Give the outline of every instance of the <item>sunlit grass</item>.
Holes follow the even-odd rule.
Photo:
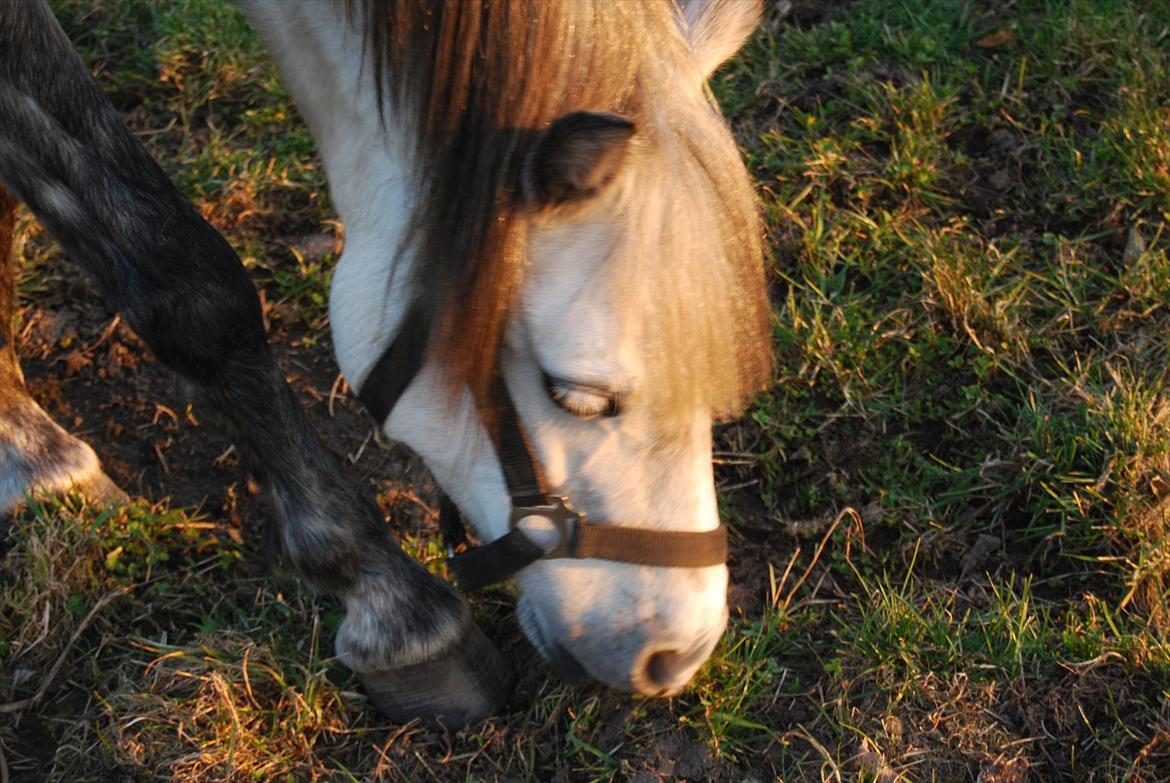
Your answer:
[[[827,579],[841,605],[830,613],[807,606],[837,646],[797,638],[790,643],[819,655],[837,686],[811,697],[836,706],[801,722],[820,749],[798,732],[784,740],[808,755],[787,774],[841,775],[874,744],[873,725],[859,736],[849,728],[890,700],[899,716],[928,715],[964,681],[985,684],[983,709],[1044,701],[1062,686],[1062,668],[1101,658],[1097,696],[1136,676],[1147,694],[1084,735],[1069,715],[1048,704],[1042,710],[1069,733],[1040,752],[1017,752],[1043,777],[1158,778],[1152,755],[1165,733],[1165,627],[1170,555],[1166,518],[1167,432],[1166,165],[1170,16],[1165,8],[1125,2],[1057,3],[1036,0],[1001,9],[964,4],[854,2],[819,13],[797,2],[793,12],[811,23],[770,25],[743,58],[715,80],[759,175],[775,250],[777,386],[754,410],[755,437],[732,428],[737,443],[753,443],[760,499],[776,521],[831,518],[841,507],[881,505],[867,536],[883,543]],[[1004,718],[994,731],[974,724],[937,735],[949,750],[925,758],[886,753],[887,762],[916,780],[970,774],[1029,724]],[[982,536],[998,543],[968,568],[960,565]]]

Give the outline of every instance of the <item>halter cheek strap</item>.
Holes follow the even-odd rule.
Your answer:
[[[503,581],[540,559],[598,559],[645,566],[683,568],[697,568],[723,565],[727,558],[727,528],[721,524],[711,531],[666,531],[588,522],[563,497],[548,494],[504,380],[497,374],[492,392],[496,424],[495,443],[512,504],[508,533],[488,544],[471,548],[462,516],[455,504],[444,496],[440,505],[440,526],[448,545],[448,566],[460,589],[472,591]],[[393,342],[378,359],[357,395],[376,420],[383,423],[422,365],[428,331],[425,321],[414,307]],[[551,550],[539,545],[524,532],[519,521],[532,516],[543,517],[558,531],[559,541]],[[466,551],[455,553],[461,545]]]

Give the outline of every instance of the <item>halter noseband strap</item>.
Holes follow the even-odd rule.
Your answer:
[[[492,392],[496,425],[495,442],[512,505],[508,533],[488,544],[471,548],[462,516],[455,504],[444,496],[440,505],[440,526],[448,546],[448,565],[460,589],[475,591],[504,580],[540,559],[599,559],[646,566],[698,568],[725,564],[727,557],[727,530],[724,525],[702,532],[656,530],[587,522],[563,497],[548,494],[503,378],[497,375]],[[422,365],[427,331],[424,320],[413,309],[396,337],[374,365],[357,396],[381,425]],[[531,515],[545,518],[559,533],[559,542],[551,550],[536,544],[518,524]],[[466,551],[456,554],[455,549],[466,544]]]

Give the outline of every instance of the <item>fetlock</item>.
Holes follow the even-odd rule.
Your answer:
[[[385,575],[362,577],[345,597],[346,616],[338,630],[335,645],[338,656],[346,666],[358,672],[369,672],[406,667],[445,656],[466,637],[473,624],[469,607],[463,597],[449,585],[411,562],[409,571],[392,580]]]

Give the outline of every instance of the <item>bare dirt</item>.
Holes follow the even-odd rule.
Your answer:
[[[85,278],[63,258],[54,258],[45,271],[53,284],[32,302],[22,305],[19,349],[29,392],[57,421],[94,447],[111,477],[129,493],[156,499],[170,498],[172,505],[193,508],[238,526],[268,517],[268,506],[237,451],[230,426],[202,397],[198,389],[162,366],[123,320],[101,300]],[[401,508],[401,493],[414,486],[423,497],[431,497],[432,483],[407,449],[374,442],[372,423],[338,374],[328,334],[317,334],[305,326],[294,306],[279,304],[265,309],[272,347],[285,374],[328,448],[374,493],[386,497],[387,511],[411,519],[418,516],[408,506],[423,504],[423,516],[430,510],[417,497]],[[293,238],[302,247],[322,254],[326,249],[323,236]]]

